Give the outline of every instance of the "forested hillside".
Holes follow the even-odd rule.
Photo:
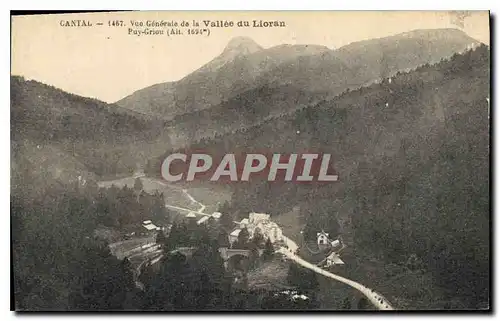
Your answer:
[[[489,48],[483,45],[475,50],[456,55],[435,65],[424,65],[408,73],[400,73],[379,83],[353,91],[347,91],[335,98],[297,112],[293,115],[272,119],[258,126],[200,142],[190,147],[194,150],[202,149],[216,155],[237,151],[267,150],[274,153],[317,150],[334,154],[334,168],[339,172],[340,181],[329,185],[304,185],[256,183],[249,186],[236,185],[233,200],[233,211],[263,211],[276,215],[287,212],[295,205],[300,205],[309,223],[325,227],[342,221],[341,232],[350,236],[356,249],[369,256],[375,256],[387,264],[404,262],[411,255],[415,255],[422,260],[426,270],[450,297],[458,298],[465,308],[482,307],[486,305],[489,277],[489,89]],[[157,173],[161,158],[150,164],[150,173]]]
[[[12,158],[15,168],[30,167],[36,172],[39,166],[40,170],[51,171],[48,167],[41,167],[36,162],[46,159],[49,164],[61,163],[60,158],[65,159],[64,166],[58,166],[58,170],[65,172],[74,180],[77,176],[112,175],[119,173],[131,173],[136,169],[137,163],[142,163],[145,158],[142,145],[155,139],[163,132],[164,122],[147,116],[96,100],[71,94],[51,86],[34,81],[27,81],[21,77],[11,76],[11,122]],[[59,174],[52,173],[54,178],[62,178]]]

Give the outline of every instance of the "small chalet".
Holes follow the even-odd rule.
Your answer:
[[[143,229],[144,232],[149,233],[155,232],[161,230],[161,227],[159,227],[154,224],[153,224],[151,220],[145,220],[147,221],[143,221],[142,225]]]
[[[238,240],[238,237],[241,231],[241,229],[236,229],[230,233],[229,236],[229,241],[231,245]]]
[[[334,252],[333,252],[327,257],[326,262],[326,266],[343,265],[345,264],[340,258],[338,254]]]
[[[204,216],[196,222],[198,223],[197,224],[199,225],[206,224],[211,216]]]
[[[343,241],[341,236],[338,237],[338,238],[332,241],[331,242],[331,246],[332,250],[336,252],[336,253],[340,253],[340,251],[341,251],[346,247],[344,242]]]
[[[319,232],[321,233],[317,233],[317,244],[320,245],[327,245],[329,242],[329,234],[324,232],[324,231]]]

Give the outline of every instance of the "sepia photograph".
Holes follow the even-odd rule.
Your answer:
[[[17,312],[201,311],[327,311],[331,312],[392,311],[491,311],[490,94],[491,80],[490,11],[112,11],[69,13],[11,13],[10,132],[10,195],[11,309]]]

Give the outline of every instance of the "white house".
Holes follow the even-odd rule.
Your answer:
[[[331,244],[332,248],[340,247],[341,245],[340,240],[337,239],[337,240],[332,241]]]
[[[243,219],[242,219],[240,223],[240,227],[241,229],[245,228],[249,226],[249,219],[245,218]]]
[[[272,243],[283,241],[284,236],[281,228],[276,223],[269,220],[269,214],[263,214],[251,213],[249,218],[245,218],[241,220],[239,228],[235,229],[229,236],[229,240],[231,244],[237,240],[240,233],[242,229],[247,229],[249,235],[249,239],[253,238],[255,233],[257,230],[263,235],[265,239],[269,238]],[[258,215],[251,215],[256,214]]]
[[[329,234],[324,232],[324,231],[319,232],[321,233],[317,233],[317,244],[320,245],[327,245],[329,242]]]
[[[157,230],[158,227],[152,223],[148,223],[150,224],[143,224],[143,227],[148,231]]]
[[[253,213],[249,213],[249,217],[242,219],[239,223],[239,228],[233,231],[229,236],[231,244],[236,240],[238,236],[240,231],[245,228],[248,230],[250,239],[254,237],[255,231],[258,229],[265,239],[269,238],[272,243],[283,241],[283,233],[281,228],[275,223],[271,221],[269,214],[261,213]]]
[[[345,264],[340,258],[338,254],[334,252],[327,257],[326,265],[329,266],[339,265],[343,265]]]
[[[255,213],[253,212],[249,214],[249,222],[252,224],[256,225],[260,222],[270,221],[270,216],[269,214],[261,213]]]
[[[238,240],[238,237],[241,231],[241,229],[235,229],[234,231],[229,234],[229,239],[230,245],[231,245]]]
[[[197,224],[200,225],[206,223],[210,217],[211,216],[204,216],[199,220],[198,219]]]

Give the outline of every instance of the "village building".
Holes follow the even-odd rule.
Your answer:
[[[335,240],[331,242],[332,249],[335,249],[333,250],[340,248],[341,246],[341,241],[338,239]]]
[[[196,215],[194,212],[190,211],[185,217],[185,223],[186,223],[189,230],[192,231],[198,226],[197,222],[198,220]]]
[[[148,225],[143,225],[144,228],[148,231],[156,230],[157,228],[157,226],[153,224],[146,224]]]
[[[337,265],[343,265],[345,264],[341,259],[337,253],[333,252],[327,257],[326,261],[326,265],[327,267]]]
[[[246,217],[245,219],[242,219],[240,223],[240,227],[241,229],[246,228],[249,226],[249,221]]]
[[[146,235],[147,235],[153,234],[162,229],[156,225],[150,220],[147,220],[142,222],[142,228],[140,233]]]
[[[196,222],[198,223],[196,224],[200,225],[208,223],[208,221],[210,217],[211,216],[204,216]]]
[[[250,213],[249,216],[249,222],[252,224],[256,224],[260,222],[263,222],[270,221],[270,216],[269,214],[261,213]]]
[[[239,224],[239,228],[235,229],[230,235],[230,240],[231,244],[235,241],[231,240],[238,236],[241,229],[245,228],[248,230],[250,239],[254,237],[254,235],[257,231],[264,236],[265,239],[269,238],[272,243],[275,243],[283,241],[283,234],[282,230],[276,223],[271,221],[269,214],[261,213],[254,213],[250,213],[248,218],[242,219]],[[231,235],[234,233],[233,238]]]
[[[241,231],[241,229],[236,229],[230,233],[229,236],[229,241],[230,245],[231,245],[237,241],[238,239],[238,237]]]
[[[324,232],[325,231],[320,231],[322,232],[317,233],[317,244],[320,245],[327,245],[329,242],[329,234]]]

